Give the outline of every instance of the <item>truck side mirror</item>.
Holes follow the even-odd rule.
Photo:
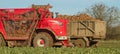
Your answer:
[[[55,12],[56,16],[57,19],[59,12]]]

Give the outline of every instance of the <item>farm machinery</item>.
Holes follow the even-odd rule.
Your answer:
[[[52,6],[48,4],[49,5],[32,5],[32,7],[30,8],[16,8],[0,9],[0,46],[7,46],[11,47],[20,46],[26,46],[43,47],[61,46],[71,47],[69,46],[72,46],[85,47],[93,45],[96,45],[99,40],[105,38],[105,23],[102,21],[92,20],[88,20],[72,21],[58,17],[59,18],[53,18],[53,12],[49,12],[51,11],[48,9],[52,8]]]

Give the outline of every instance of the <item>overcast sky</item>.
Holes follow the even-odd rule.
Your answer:
[[[120,0],[1,0],[0,3],[0,8],[21,8],[30,7],[32,3],[33,4],[42,5],[50,3],[50,4],[54,7],[50,10],[54,12],[59,12],[61,14],[72,14],[70,15],[75,14],[77,14],[75,13],[84,11],[85,8],[88,8],[93,5],[97,3],[103,3],[108,6],[114,6],[119,8],[120,10]]]

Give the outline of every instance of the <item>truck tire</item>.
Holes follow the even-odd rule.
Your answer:
[[[71,42],[73,46],[73,47],[77,47],[77,40],[71,40]]]
[[[0,47],[5,46],[6,46],[6,43],[1,33],[0,36]]]
[[[38,33],[33,40],[33,46],[36,47],[52,47],[53,43],[53,40],[51,36],[49,36],[51,35],[45,32],[40,32],[42,33]]]
[[[86,46],[86,42],[82,39],[76,39],[78,40],[73,40],[72,42],[75,48],[76,47],[85,48]]]

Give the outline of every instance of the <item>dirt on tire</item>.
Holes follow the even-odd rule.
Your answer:
[[[41,47],[37,44],[37,40],[42,38],[43,40],[44,38],[45,43],[44,47],[52,47],[53,45],[53,40],[51,36],[49,36],[51,35],[45,32],[41,32],[39,33],[34,37],[33,42],[33,46],[36,47]]]

